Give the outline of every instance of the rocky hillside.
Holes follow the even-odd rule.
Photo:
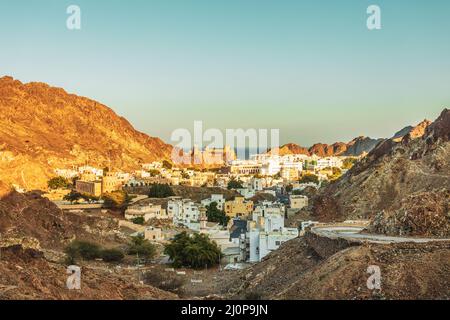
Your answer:
[[[233,298],[290,299],[294,300],[311,299],[355,299],[359,300],[374,299],[450,299],[450,280],[448,276],[450,269],[450,247],[448,243],[414,244],[410,243],[385,245],[377,244],[363,244],[349,247],[327,257],[322,257],[317,254],[305,238],[297,238],[282,245],[280,249],[271,253],[262,261],[241,272],[229,285],[231,294]],[[368,290],[367,285],[367,280],[369,276],[366,269],[371,265],[380,266],[381,276],[381,290]]]
[[[384,141],[371,151],[363,160],[359,162],[343,177],[323,190],[315,203],[314,213],[318,219],[324,217],[329,220],[352,218],[372,218],[384,211],[384,218],[378,217],[378,221],[389,222],[384,230],[389,233],[418,234],[439,234],[446,233],[450,224],[448,191],[450,187],[450,111],[445,109],[435,121],[424,128],[410,131],[399,140],[395,138]],[[428,218],[435,218],[444,224],[443,229],[431,231]],[[377,223],[375,229],[380,230],[384,228]],[[413,224],[421,222],[421,225],[412,227]]]
[[[321,157],[336,156],[359,156],[369,152],[380,142],[384,139],[374,139],[367,137],[358,137],[347,143],[339,142],[331,144],[317,143],[309,148],[303,147],[293,143],[290,143],[273,150],[269,150],[268,152],[278,151],[279,155],[297,154],[312,155],[316,155]]]
[[[60,250],[73,239],[78,238],[97,242],[105,245],[123,243],[125,239],[120,237],[118,222],[112,218],[99,216],[91,216],[68,212],[62,212],[56,205],[46,198],[41,197],[39,194],[31,192],[24,194],[19,193],[15,191],[11,191],[0,197],[0,228],[1,238],[0,245],[6,246],[6,245],[27,243],[30,247],[37,249],[41,248],[55,250]],[[0,182],[0,186],[5,184]]]
[[[43,83],[23,83],[10,77],[2,77],[0,83],[0,179],[9,184],[16,184],[27,189],[46,187],[46,180],[53,174],[54,167],[64,168],[87,163],[101,167],[108,165],[110,160],[112,167],[120,169],[138,168],[143,163],[160,159],[169,159],[172,147],[159,139],[151,137],[135,130],[127,120],[114,113],[110,108],[95,101],[69,93],[59,88],[55,88]]]
[[[121,247],[130,240],[121,233],[116,219],[108,216],[79,213],[63,212],[47,199],[41,197],[36,193],[21,194],[9,189],[6,184],[0,182],[0,248],[1,252],[0,267],[0,299],[175,299],[176,295],[145,285],[140,285],[137,280],[135,271],[131,271],[99,262],[93,265],[79,260],[82,268],[82,289],[78,291],[67,290],[65,282],[67,278],[63,249],[72,239],[88,240],[109,248]]]

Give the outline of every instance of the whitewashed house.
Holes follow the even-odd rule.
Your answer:
[[[219,210],[223,210],[224,209],[225,199],[223,195],[221,194],[212,194],[210,198],[205,199],[201,201],[201,204],[204,206],[208,206],[212,203],[215,202],[217,203],[217,207]]]
[[[191,199],[172,198],[168,203],[167,210],[168,214],[173,217],[173,223],[176,225],[181,225],[186,227],[192,230],[198,231],[200,228],[200,214],[199,205],[195,204]]]

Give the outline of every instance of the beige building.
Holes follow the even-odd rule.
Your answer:
[[[102,193],[109,193],[115,191],[120,190],[122,186],[122,182],[121,181],[114,173],[109,173],[109,172],[104,176],[102,178]]]
[[[290,207],[293,209],[301,209],[307,206],[308,206],[308,197],[301,195],[291,195],[290,198]]]
[[[76,189],[79,193],[86,194],[97,197],[101,196],[102,192],[102,182],[98,180],[96,181],[91,181],[77,180],[76,183]]]
[[[245,200],[245,198],[240,196],[236,196],[234,200],[226,201],[225,203],[224,210],[227,215],[231,217],[241,216],[245,216],[251,214],[253,211],[253,203],[254,202]]]
[[[162,230],[160,228],[156,228],[152,226],[145,228],[144,235],[145,239],[152,241],[159,241],[163,240]]]
[[[125,212],[125,217],[128,221],[138,217],[143,217],[146,222],[151,219],[170,219],[173,217],[168,215],[167,211],[160,206],[162,205],[147,204],[149,205],[141,206],[137,205],[129,207]]]
[[[80,179],[76,181],[76,191],[81,193],[90,195],[98,197],[105,193],[108,193],[122,189],[122,184],[121,180],[117,178],[115,174],[111,173],[107,173],[104,177],[99,178],[94,174],[86,172],[82,174]]]

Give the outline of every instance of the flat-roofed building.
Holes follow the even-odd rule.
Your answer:
[[[225,204],[224,210],[227,215],[231,217],[241,216],[245,216],[251,214],[253,211],[253,203],[254,202],[245,200],[245,198],[241,196],[237,196],[232,200],[226,201]]]
[[[89,195],[97,197],[101,196],[102,192],[102,182],[98,180],[96,181],[91,181],[77,180],[76,183],[76,190],[80,193]]]

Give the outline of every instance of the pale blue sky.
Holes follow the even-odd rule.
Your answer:
[[[12,76],[24,82],[41,81],[64,88],[68,91],[95,99],[109,106],[126,118],[138,129],[169,142],[170,133],[177,128],[192,128],[194,120],[204,120],[204,127],[231,128],[280,128],[281,143],[294,142],[308,146],[315,142],[347,141],[358,135],[385,137],[406,125],[416,123],[425,118],[435,119],[444,106],[450,106],[450,1],[400,0],[383,1],[349,0],[308,1],[294,0],[132,0],[128,1],[2,0],[0,4],[0,74]],[[66,7],[71,4],[80,5],[82,12],[82,31],[71,31],[66,28]],[[366,8],[371,4],[380,5],[382,12],[382,31],[369,31],[366,27]]]

